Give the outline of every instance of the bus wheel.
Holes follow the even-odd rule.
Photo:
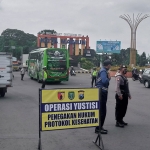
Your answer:
[[[0,92],[1,97],[4,97],[5,95],[5,90],[3,88]]]

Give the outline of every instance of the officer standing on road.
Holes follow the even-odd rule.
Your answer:
[[[103,128],[104,123],[106,115],[106,107],[108,92],[109,82],[111,78],[108,72],[109,68],[110,70],[111,65],[111,61],[109,60],[105,60],[103,64],[103,68],[98,72],[96,86],[97,88],[101,88],[102,90],[101,95],[102,93],[101,98],[100,106],[101,122],[101,128],[100,130],[98,125],[95,129],[95,133],[101,132],[99,133],[103,134],[107,134],[108,131]]]
[[[42,87],[40,87],[44,89],[45,88],[45,84],[47,77],[46,66],[44,66],[43,69],[43,76]]]
[[[93,89],[93,84],[95,80],[95,84],[96,86],[96,82],[97,72],[96,67],[94,67],[93,70],[92,75],[92,79],[91,86]]]
[[[131,97],[129,89],[128,80],[125,76],[125,75],[127,72],[127,66],[123,65],[121,65],[120,68],[120,75],[119,73],[116,77],[116,82],[117,80],[116,85],[117,83],[116,90],[116,94],[115,99],[116,97],[116,113],[115,111],[116,119],[116,126],[119,127],[123,127],[128,124],[123,121],[123,119],[125,116],[127,110],[128,102],[128,98],[131,99]]]

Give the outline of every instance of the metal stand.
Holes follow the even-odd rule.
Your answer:
[[[39,139],[38,146],[38,150],[42,150],[41,139],[41,89],[39,89]]]
[[[102,137],[100,132],[101,130],[101,112],[100,114],[101,107],[101,103],[100,105],[101,99],[101,89],[99,89],[99,130],[96,140],[92,142],[101,150],[104,150],[104,147]],[[98,142],[98,143],[97,144],[97,142]]]
[[[101,132],[99,132],[95,141],[92,142],[101,150],[104,150],[104,147],[102,137],[100,133]],[[98,142],[98,143],[97,144],[97,142]]]

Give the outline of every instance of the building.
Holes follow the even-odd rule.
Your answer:
[[[64,33],[65,34],[59,33],[52,34],[48,33],[38,33],[37,38],[37,46],[40,47],[45,47],[52,48],[50,47],[59,48],[65,48],[69,50],[69,52],[70,56],[74,56],[83,55],[84,53],[84,49],[88,49],[89,47],[89,38],[87,35],[86,37],[80,34],[76,34]]]

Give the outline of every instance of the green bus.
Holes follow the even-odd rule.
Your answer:
[[[29,75],[31,79],[36,79],[39,83],[42,81],[43,77],[43,67],[46,66],[46,70],[48,77],[46,81],[47,82],[55,82],[59,83],[62,81],[68,81],[69,79],[69,54],[67,49],[55,48],[39,48],[34,50],[33,50],[29,53],[28,64],[28,75]]]

